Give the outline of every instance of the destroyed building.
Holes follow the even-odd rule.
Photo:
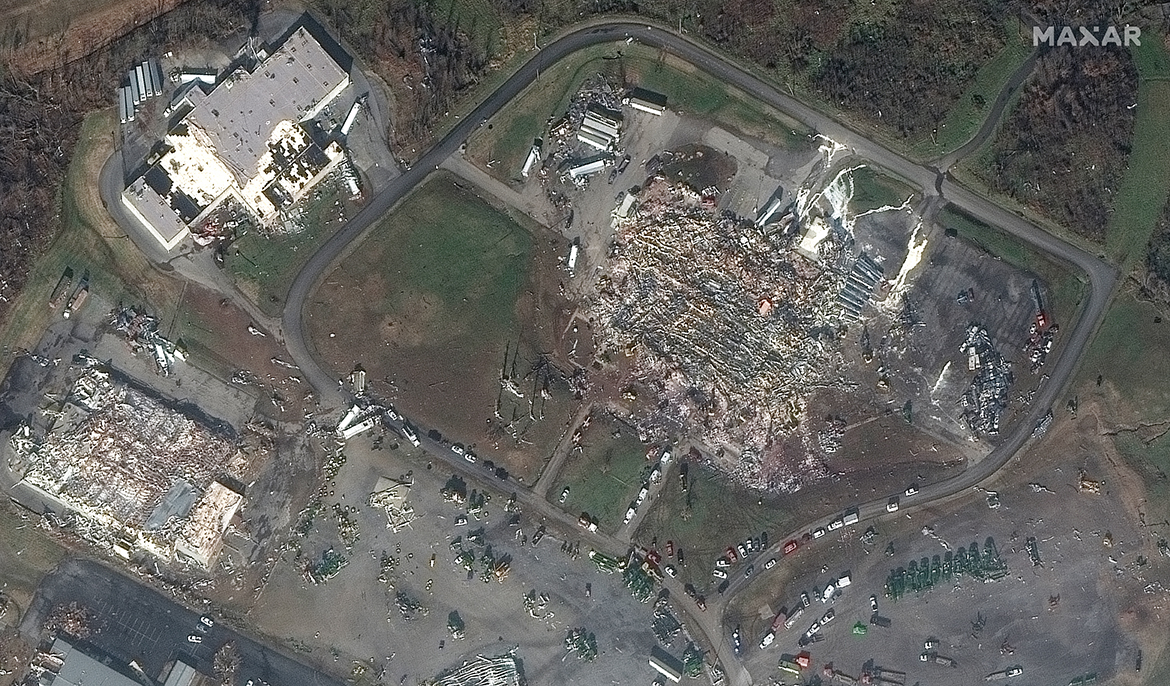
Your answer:
[[[83,537],[127,558],[138,550],[165,560],[177,559],[209,567],[219,553],[228,523],[243,503],[243,496],[220,481],[232,465],[242,461],[235,442],[221,430],[213,429],[165,405],[162,401],[111,377],[107,371],[89,367],[79,377],[66,398],[48,411],[50,423],[41,437],[28,430],[19,431],[11,446],[24,467],[22,484],[32,489],[60,515],[70,515],[77,531]]]
[[[639,431],[655,440],[673,433],[688,433],[712,448],[724,447],[737,456],[766,450],[776,436],[791,433],[803,423],[807,394],[815,387],[835,384],[841,365],[839,296],[846,276],[797,256],[791,237],[705,207],[697,192],[657,178],[643,192],[636,214],[619,229],[612,248],[610,268],[601,278],[587,309],[602,348],[614,359],[633,357],[631,377],[659,391],[654,411],[639,420]]]
[[[326,175],[346,157],[337,136],[322,130],[315,118],[348,87],[350,60],[315,22],[303,20],[277,45],[250,50],[211,86],[195,79],[179,90],[167,113],[178,117],[162,141],[161,148],[122,193],[122,203],[167,251],[177,246],[201,220],[230,198],[252,213],[263,227],[279,223],[281,212],[306,195]]]

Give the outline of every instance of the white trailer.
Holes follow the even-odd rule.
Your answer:
[[[579,240],[574,240],[571,244],[569,254],[566,265],[568,271],[571,276],[574,272],[579,253]]]
[[[575,180],[602,171],[605,167],[605,159],[598,159],[569,169],[570,177]]]
[[[362,103],[360,98],[353,103],[341,128],[341,134],[344,136],[348,134],[360,111]]]
[[[533,166],[541,159],[540,152],[542,142],[539,138],[535,139],[521,171],[521,176],[527,179]]]
[[[134,108],[140,105],[143,100],[143,97],[141,92],[134,72],[133,71],[129,73],[128,81],[129,83],[128,87],[131,93],[131,100]]]
[[[146,100],[150,95],[147,88],[145,73],[142,65],[138,65],[135,69],[134,73],[140,96],[140,102]]]

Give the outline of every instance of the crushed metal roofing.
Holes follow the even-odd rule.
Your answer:
[[[52,653],[62,657],[63,665],[52,680],[52,686],[142,686],[139,682],[119,672],[87,654],[82,652],[67,641],[58,637],[52,645]]]

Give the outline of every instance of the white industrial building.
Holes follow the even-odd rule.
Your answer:
[[[664,113],[667,100],[666,96],[639,88],[633,88],[622,101],[623,105],[628,106],[636,110],[658,116],[660,116]]]
[[[176,247],[198,223],[228,198],[234,198],[264,225],[278,223],[281,210],[301,199],[317,182],[344,159],[344,151],[336,139],[315,140],[307,125],[349,85],[348,60],[318,27],[308,20],[300,22],[270,54],[268,48],[259,49],[253,66],[237,66],[221,76],[210,88],[202,78],[191,79],[168,111],[184,113],[163,140],[165,152],[122,193],[122,202],[132,215],[142,223],[167,251]],[[141,70],[145,90],[148,70]]]

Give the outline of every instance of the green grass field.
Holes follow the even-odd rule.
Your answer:
[[[623,61],[628,83],[667,95],[669,109],[700,116],[743,133],[789,149],[802,150],[811,148],[810,130],[802,124],[740,91],[730,87],[683,61],[669,55],[662,57],[656,52],[642,46],[631,45],[625,48]]]
[[[1121,392],[1120,406],[1113,409],[1119,421],[1128,424],[1166,421],[1170,416],[1170,386],[1165,382],[1170,376],[1170,318],[1155,324],[1155,318],[1162,316],[1160,310],[1148,302],[1140,301],[1131,293],[1123,292],[1116,299],[1084,357],[1081,367],[1082,382],[1092,382],[1099,374]]]
[[[548,121],[557,119],[567,110],[573,95],[587,79],[599,74],[617,78],[624,77],[626,82],[668,95],[668,108],[700,116],[741,132],[789,149],[803,149],[812,145],[808,129],[795,121],[673,58],[660,59],[659,52],[638,44],[629,44],[618,50],[610,45],[590,47],[573,54],[546,71],[493,119],[491,129],[483,128],[470,138],[467,155],[481,166],[495,160],[489,172],[504,181],[517,177],[534,138],[543,136]]]
[[[949,229],[954,229],[960,237],[1013,266],[1031,272],[1041,279],[1048,287],[1051,301],[1048,306],[1055,320],[1063,325],[1071,321],[1086,293],[1087,284],[1082,273],[1070,266],[1054,260],[1028,244],[1012,235],[982,223],[949,206],[939,213],[939,223]]]
[[[1145,259],[1147,247],[1158,218],[1170,194],[1170,121],[1167,117],[1170,107],[1170,58],[1160,41],[1148,40],[1131,50],[1139,73],[1138,108],[1128,168],[1119,190],[1106,234],[1106,251],[1109,258],[1121,267],[1124,273]]]
[[[500,393],[499,374],[504,352],[522,342],[522,361],[531,364],[529,336],[534,326],[524,306],[533,283],[530,274],[535,268],[534,235],[505,212],[489,204],[445,174],[434,175],[379,221],[353,250],[340,259],[315,290],[306,308],[313,342],[328,368],[342,374],[360,360],[372,380],[394,379],[397,401],[422,423],[442,427],[443,432],[464,443],[487,442],[486,426]],[[509,470],[529,478],[545,455],[520,455],[513,451],[507,454]],[[496,452],[483,449],[483,455],[500,462],[509,448]]]
[[[233,242],[225,257],[225,266],[234,277],[240,288],[268,315],[279,317],[283,311],[284,299],[293,280],[303,265],[312,255],[339,227],[337,202],[342,202],[348,211],[351,207],[342,199],[343,193],[337,184],[325,182],[319,189],[320,195],[307,203],[304,224],[305,228],[301,233],[266,236],[252,230]]]
[[[51,293],[66,267],[73,269],[75,282],[88,272],[91,293],[109,302],[143,303],[165,320],[173,313],[180,286],[159,274],[147,261],[129,238],[115,225],[102,208],[96,184],[101,168],[111,150],[110,133],[116,125],[115,113],[111,109],[91,113],[83,123],[78,144],[62,187],[59,202],[61,222],[59,233],[40,259],[33,266],[27,283],[15,300],[10,316],[0,337],[0,374],[5,374],[16,350],[33,346],[59,311],[50,310],[47,305]],[[90,307],[97,298],[91,298]]]
[[[627,509],[647,477],[652,466],[645,458],[647,447],[637,440],[632,429],[617,424],[608,426],[598,419],[585,433],[582,440],[583,450],[571,455],[565,462],[548,497],[557,503],[563,488],[569,486],[570,494],[562,508],[574,516],[586,511],[599,522],[599,528],[609,533],[616,531],[622,524]],[[621,429],[621,437],[614,438],[612,434],[615,429]]]
[[[682,492],[678,466],[668,474],[669,480],[658,494],[652,508],[642,521],[637,532],[637,541],[647,544],[656,537],[660,552],[668,539],[686,552],[686,564],[678,570],[683,580],[694,584],[701,592],[712,583],[711,569],[714,561],[725,548],[767,531],[770,537],[780,536],[794,521],[792,514],[781,507],[773,495],[760,502],[760,495],[727,482],[726,477],[706,468],[691,463],[688,476],[689,490]]]
[[[853,212],[858,213],[883,207],[898,206],[915,194],[912,188],[898,180],[870,167],[862,167],[852,172],[854,192],[850,207]]]
[[[66,556],[66,551],[37,526],[40,517],[14,505],[6,500],[0,506],[0,530],[3,534],[0,538],[0,579],[4,580],[3,591],[14,599],[19,607],[18,614],[28,609],[32,596],[44,575],[52,570]],[[17,619],[9,616],[12,621]]]
[[[980,67],[973,81],[939,126],[937,135],[934,140],[927,136],[910,145],[909,149],[911,153],[923,159],[931,159],[939,157],[962,146],[973,137],[985,120],[996,98],[1009,78],[1027,58],[1031,51],[1031,46],[1027,35],[1021,32],[1018,20],[1013,18],[1005,22],[1006,45],[997,55]]]

